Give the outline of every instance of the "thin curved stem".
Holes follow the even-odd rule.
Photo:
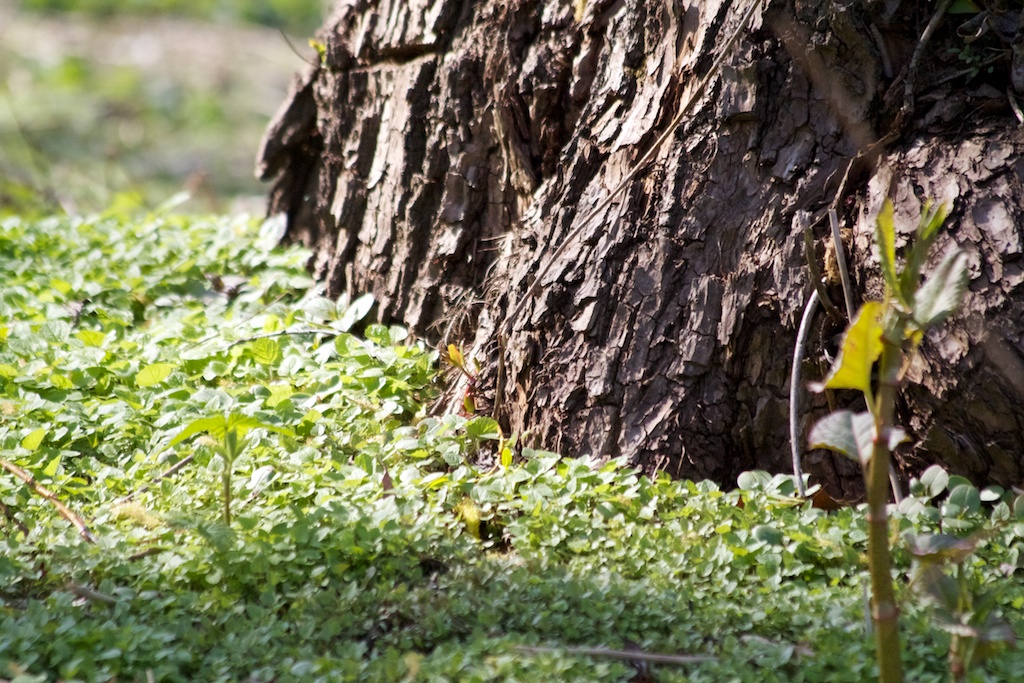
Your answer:
[[[789,409],[790,436],[793,471],[800,497],[805,497],[806,493],[801,466],[801,453],[799,427],[799,403],[801,384],[801,369],[806,350],[806,343],[810,328],[811,321],[818,308],[819,298],[817,290],[812,289],[804,309],[795,345],[792,364]]]

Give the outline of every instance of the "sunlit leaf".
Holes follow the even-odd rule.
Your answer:
[[[281,356],[280,346],[276,340],[271,338],[264,337],[258,339],[253,342],[250,350],[253,358],[258,364],[270,366],[274,364]]]
[[[452,365],[459,368],[463,368],[465,364],[463,356],[459,348],[454,344],[448,344],[447,350],[449,359]]]
[[[876,221],[876,239],[879,255],[882,275],[889,291],[903,302],[903,293],[900,288],[900,284],[896,268],[895,235],[894,208],[891,200],[885,199]]]
[[[916,324],[924,330],[938,323],[953,313],[960,305],[968,284],[968,260],[965,251],[953,250],[947,254],[939,265],[918,290],[914,299],[913,314]]]
[[[938,465],[932,465],[921,474],[920,481],[930,498],[937,496],[945,490],[949,481],[949,474],[944,468]]]
[[[51,477],[56,475],[62,461],[62,455],[59,454],[51,459],[43,469],[42,471],[44,476]]]
[[[42,427],[36,429],[31,432],[21,440],[20,445],[26,449],[33,452],[37,450],[42,443],[48,431],[47,429]]]
[[[138,387],[150,387],[164,382],[171,374],[175,368],[175,365],[168,363],[156,363],[147,366],[138,372],[135,377],[135,382]]]
[[[355,299],[345,310],[338,320],[332,327],[340,331],[347,332],[357,323],[363,320],[370,312],[375,302],[374,297],[370,294],[365,294]]]
[[[107,335],[102,332],[95,330],[80,330],[73,335],[83,342],[86,346],[97,347],[102,347]]]
[[[882,319],[884,308],[881,303],[869,301],[863,304],[854,321],[844,336],[842,347],[829,375],[823,383],[811,383],[810,389],[819,392],[825,389],[852,389],[859,390],[867,394],[871,393],[871,374],[873,365],[882,352]]]
[[[480,416],[472,419],[467,422],[465,427],[467,435],[471,438],[477,440],[497,440],[502,438],[502,431],[497,421],[492,418],[485,416]]]

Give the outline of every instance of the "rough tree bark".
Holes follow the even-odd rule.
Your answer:
[[[919,0],[850,1],[756,0],[344,0],[320,30],[324,58],[303,75],[268,131],[258,162],[259,176],[273,180],[270,211],[288,214],[288,239],[309,245],[330,293],[369,291],[378,297],[378,319],[400,321],[434,341],[462,343],[485,367],[476,389],[489,398],[507,429],[529,434],[531,443],[568,454],[624,455],[647,469],[728,482],[745,468],[788,469],[787,408],[791,350],[810,282],[803,246],[804,229],[813,231],[819,261],[827,243],[826,207],[838,206],[859,299],[878,292],[870,234],[883,198],[893,197],[904,239],[916,223],[922,197],[951,203],[953,212],[938,252],[955,241],[971,254],[972,279],[965,312],[929,338],[908,372],[915,383],[901,398],[900,415],[919,441],[898,456],[904,475],[937,461],[978,481],[1019,484],[1024,466],[1024,234],[1024,136],[1014,114],[1017,87],[1023,89],[1017,12],[945,17],[928,44],[919,41],[936,8]],[[820,313],[805,377],[824,374],[821,357],[841,328]],[[805,458],[812,473],[840,484],[855,470],[818,452]],[[666,130],[669,138],[614,197],[613,192]],[[705,88],[700,82],[723,49],[724,63]],[[827,410],[821,397],[806,400],[809,417]],[[695,104],[674,130],[671,122],[691,97]]]

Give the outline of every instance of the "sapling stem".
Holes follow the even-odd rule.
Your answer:
[[[868,528],[868,558],[872,589],[872,614],[874,623],[881,683],[902,683],[903,677],[898,619],[899,611],[895,598],[891,569],[892,565],[887,513],[890,461],[889,440],[894,418],[895,397],[902,357],[901,343],[904,325],[898,318],[888,324],[879,361],[879,381],[875,401],[870,404],[874,420],[874,436],[872,454],[867,470]]]

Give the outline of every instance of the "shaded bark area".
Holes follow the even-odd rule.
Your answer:
[[[324,62],[302,77],[263,141],[259,172],[274,181],[270,211],[289,215],[289,238],[311,246],[330,293],[372,291],[380,301],[379,320],[401,320],[432,341],[461,341],[485,368],[477,383],[508,430],[528,434],[526,442],[572,455],[624,456],[651,471],[729,482],[746,469],[788,470],[788,382],[792,346],[809,285],[802,234],[809,227],[824,252],[827,206],[838,203],[861,298],[878,293],[870,237],[882,198],[893,196],[904,237],[914,227],[921,197],[951,202],[954,210],[944,239],[970,249],[973,264],[969,311],[930,337],[908,372],[916,383],[903,394],[900,413],[921,444],[898,455],[907,475],[938,461],[977,480],[1019,483],[1024,462],[1024,331],[1021,246],[1024,138],[1012,115],[1010,57],[984,81],[941,56],[959,39],[950,18],[917,68],[908,68],[928,14],[910,3],[772,1],[739,26],[753,0],[687,2],[515,0],[508,2],[354,0],[341,3],[322,31]],[[859,476],[853,465],[816,452],[806,458],[810,471],[841,489]],[[636,178],[618,188],[692,96],[697,104]],[[823,375],[822,357],[840,328],[821,317],[806,374]],[[732,29],[741,34],[709,88],[698,86]],[[916,106],[899,116],[908,79]],[[808,399],[810,418],[826,409],[823,398]]]

